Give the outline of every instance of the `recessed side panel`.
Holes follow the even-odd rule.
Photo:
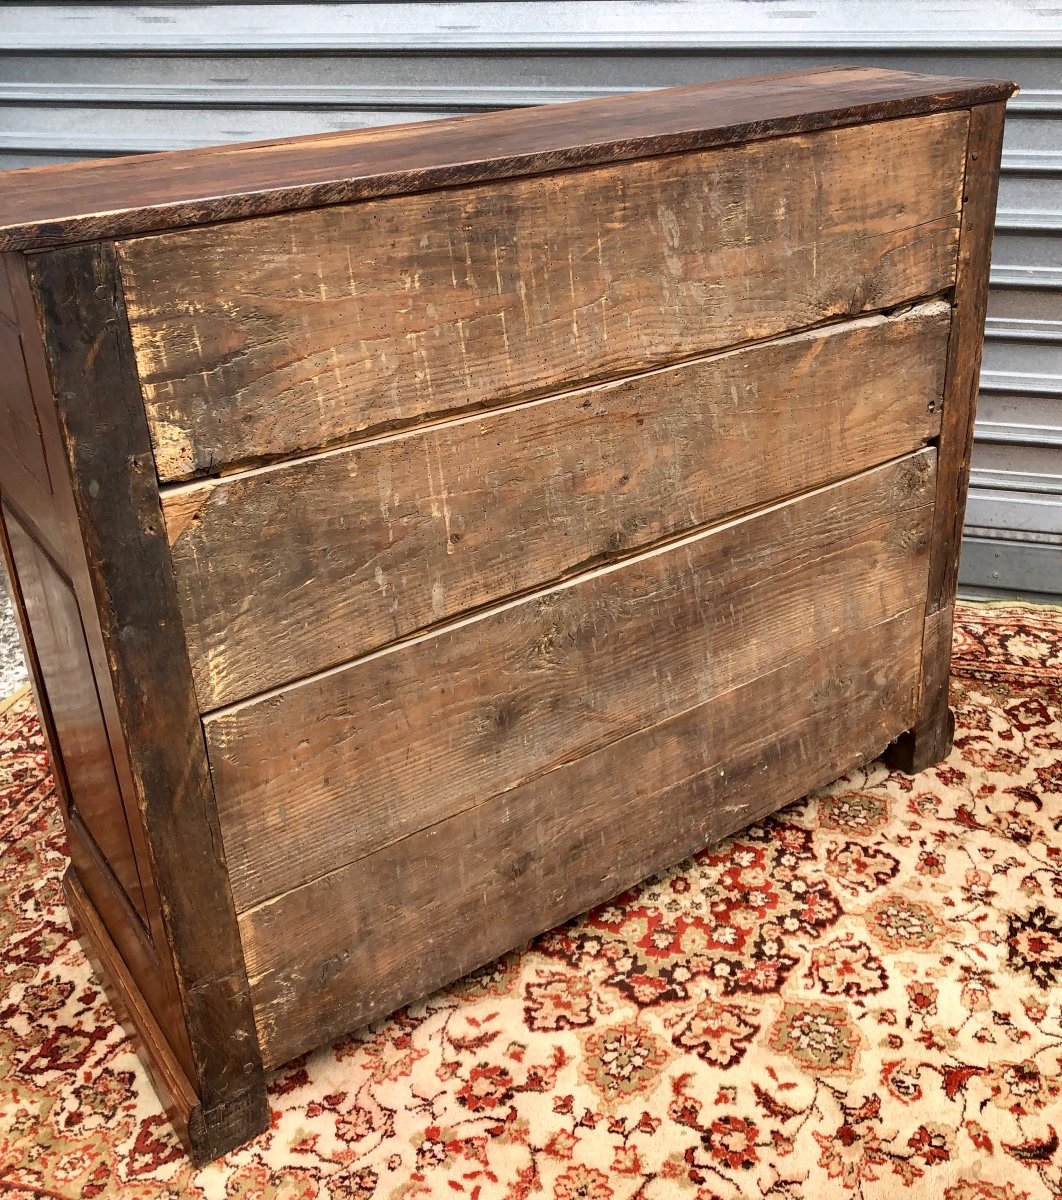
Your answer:
[[[62,759],[60,766],[67,783],[70,807],[89,833],[105,863],[147,929],[148,918],[130,834],[74,591],[18,520],[6,507],[3,514],[26,616]]]

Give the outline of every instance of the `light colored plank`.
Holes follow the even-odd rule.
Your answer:
[[[940,292],[953,283],[968,113],[950,112],[513,181],[299,212],[135,239],[119,244],[126,298],[160,478],[174,480],[257,459],[289,455],[417,419],[605,378]]]
[[[937,434],[951,306],[939,300],[894,317],[872,316],[573,393],[248,473],[181,487],[165,495],[163,505],[199,702],[208,711],[335,665],[470,609],[550,581],[731,513],[822,485],[918,447]],[[764,448],[750,471],[748,446]]]

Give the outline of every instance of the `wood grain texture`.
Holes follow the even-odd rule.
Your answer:
[[[4,519],[0,525],[11,593],[41,724],[47,743],[70,855],[77,872],[143,1000],[166,1033],[170,1050],[188,1077],[194,1070],[176,981],[166,943],[158,895],[150,869],[150,857],[132,785],[126,745],[109,680],[108,658],[97,618],[95,595],[88,568],[39,325],[39,315],[23,257],[4,253],[0,266],[11,290],[11,310],[19,331],[20,355],[6,364],[9,371],[22,367],[45,454],[49,487],[16,466],[13,447],[0,461]],[[15,563],[5,529],[15,521],[39,550],[55,575],[72,587],[77,611],[63,621],[71,631],[80,626],[84,656],[77,652],[77,635],[69,640],[78,662],[50,666],[49,674],[59,678],[59,707],[71,704],[65,675],[72,670],[80,681],[74,691],[86,699],[87,726],[77,720],[70,752],[77,761],[88,751],[100,768],[87,773],[92,796],[81,795],[82,805],[99,810],[97,825],[120,831],[124,823],[133,850],[127,878],[139,880],[140,905],[129,898],[134,885],[123,886],[72,802],[73,790],[65,768],[66,751],[56,731],[44,670],[38,655],[28,593],[41,586],[31,565],[26,580]],[[128,851],[119,835],[117,853],[111,845],[111,861],[125,858]],[[52,650],[62,655],[65,638],[53,639]],[[91,691],[97,701],[96,725],[91,714]],[[109,753],[112,769],[109,782],[105,762]]]
[[[782,654],[772,669],[707,702],[532,780],[244,914],[240,917],[261,1044],[267,1065],[283,1062],[314,1045],[386,1014],[549,928],[877,755],[914,712],[923,597],[914,607],[877,624],[851,610],[844,625],[802,653]]]
[[[61,768],[69,794],[69,805],[79,813],[113,875],[145,927],[148,919],[130,832],[100,706],[77,603],[72,588],[13,514],[6,507],[3,514],[11,549],[11,555],[57,741],[54,752],[61,756]]]
[[[69,868],[63,879],[64,894],[72,925],[115,1012],[141,1058],[168,1117],[195,1166],[200,1167],[246,1141],[249,1131],[262,1132],[269,1127],[270,1114],[264,1091],[250,1098],[243,1095],[220,1113],[206,1113],[150,1008],[146,1005],[134,978],[73,868]]]
[[[917,720],[890,751],[890,764],[913,775],[946,758],[951,748],[955,721],[949,707],[948,681],[950,668],[952,618],[969,481],[989,282],[989,273],[1005,112],[1003,102],[972,109],[964,174],[963,207],[953,315],[948,350],[933,538],[922,661],[922,701]]]
[[[865,318],[574,393],[257,471],[183,487],[164,495],[163,505],[199,703],[205,712],[335,665],[457,614],[561,577],[726,515],[833,481],[920,446],[938,433],[950,304],[932,301],[900,316]],[[754,471],[746,459],[749,445],[769,448]]]
[[[15,326],[0,321],[0,458],[5,478],[12,484],[12,473],[25,474],[27,486],[38,493],[50,494],[51,489],[40,429],[29,384],[19,333]],[[7,284],[0,273],[0,288]]]
[[[430,417],[600,380],[941,292],[954,282],[967,113],[958,112],[563,173],[546,181],[532,179],[290,214],[133,240],[119,247],[132,333],[160,479],[173,481],[239,464],[300,453]]]
[[[789,502],[596,571],[268,696],[207,717],[205,729],[232,889],[238,911],[293,888],[620,737],[731,690],[856,620],[879,621],[924,598],[935,453],[931,448]]]
[[[6,174],[0,194],[0,248],[32,248],[350,201],[370,197],[564,169],[962,107],[1011,95],[1015,85],[1000,81],[934,76],[864,67],[845,67],[769,75],[554,106],[486,114],[451,120],[32,169]]]
[[[160,896],[167,944],[159,949],[172,958],[191,1048],[192,1083],[205,1110],[227,1109],[242,1095],[258,1092],[260,1110],[264,1085],[231,895],[226,877],[202,733],[180,621],[143,407],[137,384],[112,246],[91,245],[50,252],[33,260],[32,282],[44,329],[45,346],[98,617],[109,659],[109,675],[127,744],[137,805],[148,843],[153,880]]]
[[[930,614],[951,604],[955,595],[971,459],[989,283],[989,274],[1005,113],[1004,103],[978,107],[971,112],[963,191],[964,198],[952,327],[949,345],[940,445],[940,469],[930,588]]]
[[[949,692],[954,606],[950,604],[925,617],[921,657],[920,684],[916,724],[904,731],[887,752],[886,758],[890,767],[914,775],[940,762],[948,756],[952,746],[955,725],[954,716],[949,704]]]

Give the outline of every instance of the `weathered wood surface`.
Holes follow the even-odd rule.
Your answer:
[[[921,654],[920,682],[916,721],[912,728],[904,731],[888,751],[886,758],[890,767],[914,775],[945,759],[951,749],[954,733],[954,716],[949,704],[950,678],[954,606],[950,604],[945,608],[939,609],[925,618]]]
[[[205,731],[233,894],[238,912],[385,846],[573,758],[733,689],[857,621],[876,622],[924,601],[935,453],[930,448],[816,492],[593,572],[260,699],[208,716]]]
[[[781,655],[763,676],[750,671],[732,691],[558,768],[240,916],[263,1057],[270,1066],[396,1009],[670,864],[872,758],[909,722],[914,708],[923,595],[912,587],[913,607],[886,621],[875,620],[868,605],[804,652]]]
[[[989,283],[989,275],[1005,109],[999,104],[972,109],[963,188],[964,199],[951,333],[949,339],[944,403],[939,444],[939,464],[924,641],[922,699],[917,720],[890,751],[891,765],[914,774],[944,759],[951,750],[955,720],[950,710],[948,684],[950,668],[952,622],[969,479]]]
[[[0,320],[0,457],[8,487],[16,481],[11,478],[13,471],[27,476],[28,487],[49,494],[51,489],[40,430],[31,393],[19,335],[16,327]],[[6,280],[0,272],[0,292],[6,289]]]
[[[127,744],[137,805],[149,847],[154,884],[161,900],[166,940],[158,952],[173,962],[191,1050],[192,1084],[205,1110],[230,1110],[246,1093],[254,1093],[245,1114],[260,1121],[239,1131],[225,1125],[232,1146],[260,1131],[264,1105],[262,1072],[234,909],[219,845],[220,837],[202,733],[176,597],[145,416],[136,379],[113,247],[91,244],[41,254],[32,262],[32,279],[89,575],[110,667],[110,680]]]
[[[958,108],[1008,97],[1015,85],[1003,81],[933,76],[865,67],[838,67],[769,75],[551,106],[407,125],[24,170],[6,176],[0,194],[0,248],[32,248],[350,201],[373,196],[415,191],[754,140],[824,128]]]
[[[949,344],[945,402],[940,440],[941,459],[930,588],[930,613],[952,604],[957,584],[960,548],[967,496],[989,284],[989,274],[1004,123],[1003,105],[974,108],[970,118],[969,144],[963,190],[965,201],[962,215],[952,332]]]
[[[118,245],[129,316],[160,478],[173,481],[241,464],[304,452],[416,420],[618,376],[686,357],[939,293],[953,285],[968,115],[962,111],[898,121],[889,128],[862,126],[530,179],[309,211],[137,239]]]
[[[342,662],[464,611],[536,586],[726,515],[824,484],[914,449],[939,431],[950,305],[932,301],[900,316],[865,318],[578,392],[249,473],[182,487],[163,496],[163,505],[199,703],[208,711]],[[749,470],[749,445],[764,447],[755,470]]]

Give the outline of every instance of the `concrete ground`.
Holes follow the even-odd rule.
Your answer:
[[[0,575],[2,582],[0,589],[0,700],[19,688],[27,681],[28,677],[17,630],[7,579],[6,570],[0,565]]]

